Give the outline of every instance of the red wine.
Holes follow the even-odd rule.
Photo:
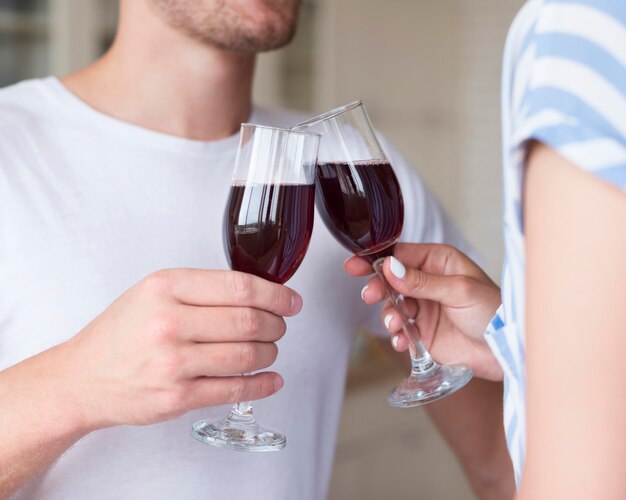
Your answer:
[[[316,196],[318,209],[328,229],[341,244],[355,254],[369,257],[373,260],[378,257],[390,254],[393,246],[399,237],[402,229],[404,213],[402,194],[397,178],[390,164],[385,161],[370,160],[353,162],[323,163],[318,164],[316,174],[317,191]]]
[[[252,183],[233,185],[225,214],[224,239],[227,254],[232,269],[253,274],[277,283],[285,283],[295,272],[304,258],[311,236],[314,218],[315,185],[277,184],[265,184]]]

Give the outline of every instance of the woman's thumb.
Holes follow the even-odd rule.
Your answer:
[[[452,305],[450,300],[454,301],[455,289],[455,277],[427,273],[418,269],[406,267],[395,257],[388,257],[384,263],[383,267],[383,271],[390,285],[400,293],[408,297],[431,300]]]

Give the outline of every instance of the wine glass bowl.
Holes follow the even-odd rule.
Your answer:
[[[318,132],[321,136],[316,177],[316,204],[323,220],[329,231],[348,250],[369,260],[385,288],[390,300],[403,321],[403,332],[409,340],[412,369],[411,374],[390,393],[388,399],[390,405],[396,407],[409,407],[423,405],[452,393],[464,386],[473,377],[470,368],[465,365],[440,365],[434,361],[420,340],[420,334],[414,316],[409,313],[403,296],[395,291],[386,280],[382,269],[385,256],[393,255],[393,248],[400,236],[404,219],[404,210],[401,187],[390,163],[380,145],[362,101],[355,101],[298,124],[294,129]]]
[[[393,246],[397,241],[402,230],[404,215],[404,205],[398,180],[390,164],[386,161],[374,159],[350,162],[319,162],[316,179],[317,191],[317,205],[321,216],[329,230],[342,245],[357,255],[368,258],[372,263],[380,256],[391,255]]]

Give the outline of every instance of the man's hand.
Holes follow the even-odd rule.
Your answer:
[[[266,372],[243,378],[240,374],[264,369],[274,363],[278,351],[275,343],[284,335],[286,327],[282,316],[296,315],[302,307],[302,298],[292,290],[251,275],[237,272],[181,269],[156,272],[132,287],[64,346],[69,366],[61,367],[75,382],[76,400],[89,429],[122,424],[148,424],[176,417],[194,408],[264,398],[279,390],[284,383],[277,373]]]
[[[240,374],[263,369],[271,365],[277,357],[276,342],[285,334],[285,323],[282,317],[296,315],[303,305],[300,296],[288,288],[250,275],[236,272],[182,269],[157,271],[128,290],[79,333],[68,341],[0,372],[0,498],[7,498],[10,494],[53,463],[66,449],[86,434],[97,429],[120,424],[148,424],[174,418],[194,408],[264,398],[279,390],[283,384],[281,376],[270,371],[243,378]]]
[[[452,246],[438,244],[398,244],[395,249],[395,262],[393,268],[401,277],[395,276],[390,266],[392,258],[387,258],[384,264],[383,271],[391,286],[406,297],[408,309],[416,316],[416,321],[423,343],[437,361],[444,363],[462,362],[469,365],[476,376],[490,380],[502,380],[502,370],[482,337],[485,329],[501,302],[499,289],[473,261]],[[401,318],[388,302],[381,315],[382,322],[392,335],[394,348],[400,351],[407,349],[409,341],[401,333]],[[365,302],[371,305],[383,300],[387,297],[384,288],[378,277],[373,277],[369,281],[362,295]],[[371,274],[373,270],[369,263],[362,258],[354,257],[345,262],[345,269],[350,275],[359,276]]]

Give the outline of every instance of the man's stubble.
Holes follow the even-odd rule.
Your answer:
[[[258,16],[245,10],[245,1],[217,0],[150,0],[167,23],[194,39],[222,50],[244,53],[254,53],[267,51],[279,48],[289,43],[295,34],[301,0],[255,0],[263,6]]]

